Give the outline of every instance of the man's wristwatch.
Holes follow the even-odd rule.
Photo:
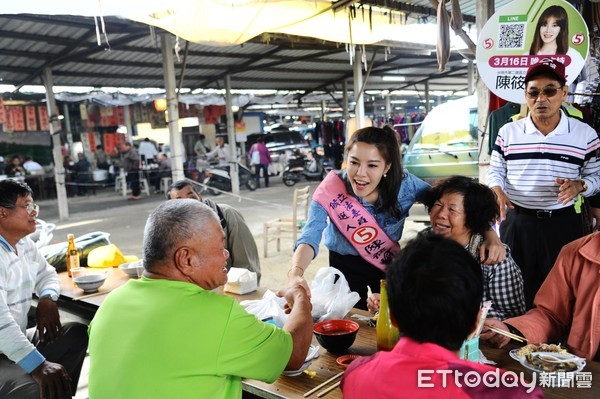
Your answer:
[[[40,300],[45,299],[49,299],[54,302],[57,302],[59,298],[59,295],[55,293],[49,293],[51,294],[46,294],[41,296],[39,299]]]
[[[579,192],[584,192],[588,190],[588,186],[584,179],[580,180],[582,185],[582,190]]]

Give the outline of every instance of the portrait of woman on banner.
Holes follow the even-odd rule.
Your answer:
[[[545,55],[566,54],[569,48],[568,35],[568,16],[566,11],[562,6],[555,5],[547,8],[541,15],[538,20],[529,53],[531,55]]]
[[[567,65],[573,64],[578,65],[582,64],[584,60],[580,53],[570,46],[569,35],[569,19],[566,9],[559,5],[552,5],[544,10],[538,19],[529,51],[529,55],[567,55],[569,60],[565,59],[563,63]]]

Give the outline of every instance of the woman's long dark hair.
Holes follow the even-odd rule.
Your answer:
[[[399,193],[403,176],[402,162],[398,140],[398,136],[394,129],[387,125],[382,128],[368,127],[357,130],[350,138],[346,146],[345,151],[346,156],[355,143],[361,142],[375,146],[387,164],[391,165],[384,178],[382,178],[378,186],[379,197],[381,201],[381,207],[384,212],[394,217],[400,217],[400,210],[397,205]],[[353,192],[351,186],[347,184],[348,192]]]
[[[554,17],[560,29],[560,31],[556,39],[557,47],[556,54],[566,54],[569,48],[568,41],[568,16],[565,9],[557,5],[547,7],[539,17],[535,30],[535,34],[529,52],[530,55],[536,55],[543,45],[543,42],[540,35],[540,29],[543,24],[547,22],[550,17]]]

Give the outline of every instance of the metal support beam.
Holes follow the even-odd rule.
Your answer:
[[[61,127],[58,110],[55,100],[53,89],[54,85],[51,68],[45,68],[43,71],[43,80],[46,92],[46,99],[50,125],[50,133],[52,137],[55,180],[57,196],[57,200],[59,213],[59,220],[68,220],[69,214],[65,184],[65,173],[63,165],[61,150],[61,142],[60,137]]]
[[[489,138],[488,134],[483,135],[482,133],[487,133],[487,119],[489,111],[490,94],[482,79],[477,79],[477,86],[478,112],[478,146],[481,150],[479,154],[479,180],[485,183],[487,176],[487,172],[489,165],[490,157],[487,151]],[[477,24],[477,31],[481,32],[485,24],[494,12],[495,4],[495,0],[481,0],[477,2],[477,12],[476,16]]]
[[[76,154],[73,153],[73,139],[71,125],[70,120],[70,116],[68,107],[68,103],[63,103],[63,113],[65,124],[66,136],[66,140],[68,145],[69,151],[69,155],[75,159]]]
[[[388,93],[385,97],[385,108],[386,118],[391,118],[392,116],[391,96],[390,93],[389,95]]]
[[[163,33],[161,36],[161,43],[163,63],[163,70],[167,100],[168,120],[168,124],[170,140],[172,176],[174,182],[184,178],[182,152],[183,146],[181,133],[179,129],[179,123],[178,102],[176,92],[176,83],[173,52],[173,36],[169,33]]]
[[[348,126],[349,116],[348,92],[348,86],[347,81],[345,78],[342,83],[343,95],[343,108],[344,128],[344,132],[345,141],[346,143],[349,138]]]
[[[431,108],[430,103],[430,97],[429,82],[428,80],[424,82],[425,86],[425,110],[428,114]]]
[[[232,188],[232,193],[238,195],[239,193],[239,175],[237,159],[237,145],[235,135],[235,125],[232,107],[231,84],[231,74],[225,74],[226,98],[226,107],[227,129],[231,163],[230,166],[230,173]]]
[[[355,109],[356,129],[364,128],[365,124],[364,119],[365,117],[364,104],[364,93],[360,91],[363,85],[362,66],[362,48],[357,48],[355,52],[354,62],[353,67],[354,81],[353,86],[355,103]]]
[[[127,140],[130,142],[134,141],[133,140],[133,126],[131,118],[130,106],[126,104],[123,108],[124,121],[127,131]]]

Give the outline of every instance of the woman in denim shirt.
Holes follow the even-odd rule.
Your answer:
[[[431,186],[402,168],[400,151],[396,133],[389,125],[383,128],[369,127],[357,130],[351,137],[345,148],[347,168],[339,174],[346,185],[347,192],[356,198],[369,213],[374,216],[379,225],[394,242],[400,240],[405,220],[411,206],[422,199]],[[362,258],[336,226],[328,221],[328,214],[322,206],[313,200],[309,210],[308,220],[296,244],[291,267],[288,273],[288,285],[301,283],[310,294],[307,282],[303,278],[304,271],[317,254],[323,231],[325,231],[325,244],[329,251],[329,264],[341,271],[347,280],[351,290],[360,293],[361,299],[356,307],[366,310],[367,284],[378,293],[380,285],[380,280],[385,278],[385,273]],[[504,249],[495,233],[492,237],[497,255],[503,258],[502,253]]]

